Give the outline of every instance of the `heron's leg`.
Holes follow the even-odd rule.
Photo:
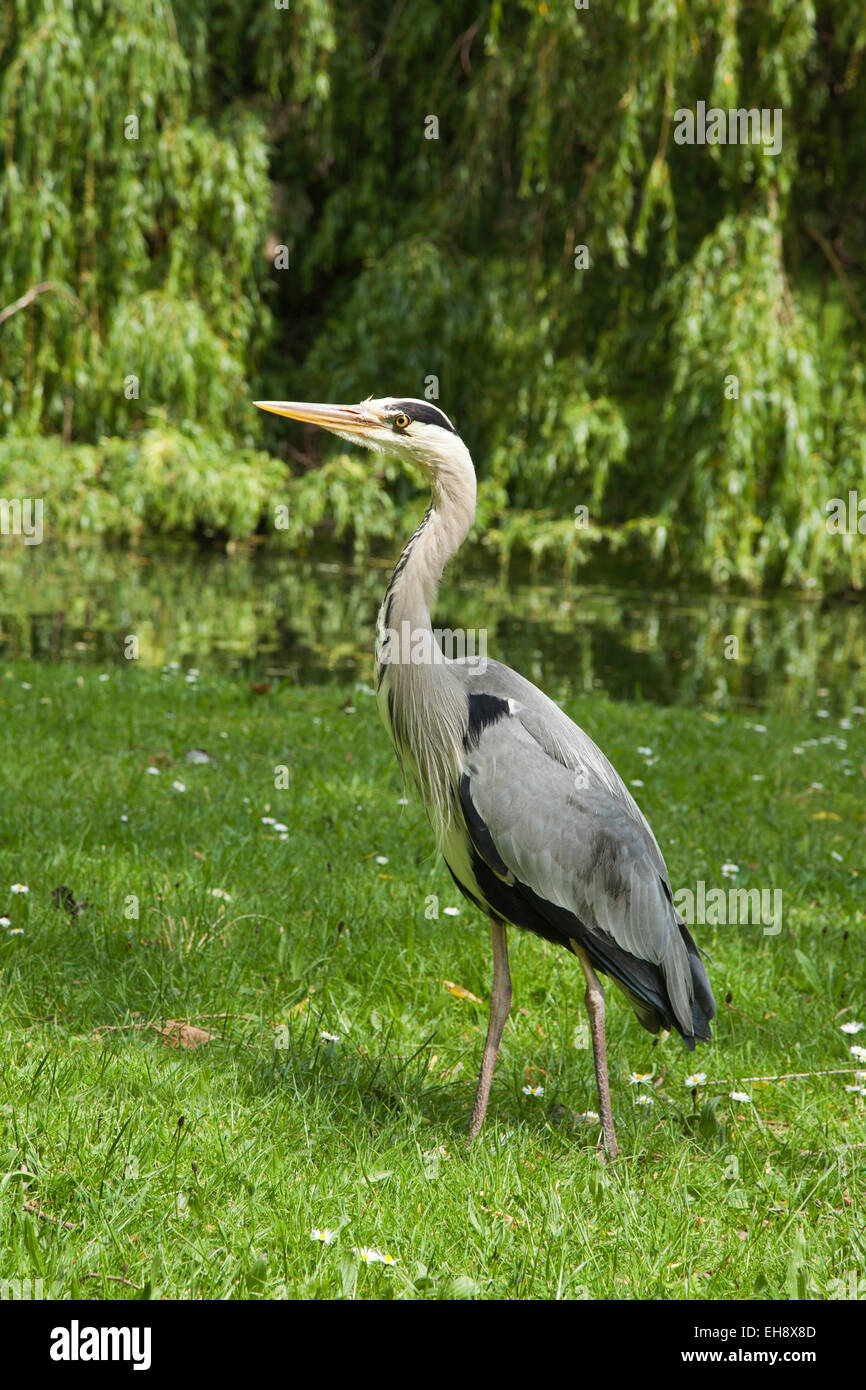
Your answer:
[[[614,1159],[620,1151],[615,1134],[610,1096],[606,1054],[605,1023],[605,999],[604,990],[586,954],[572,941],[571,946],[580,961],[587,984],[585,1000],[590,1020],[595,1069],[602,1127],[608,1159]]]
[[[486,1113],[495,1063],[504,1027],[510,1012],[512,991],[508,961],[506,927],[501,921],[491,918],[494,971],[493,987],[490,1002],[490,1016],[483,1057],[467,1141],[467,1147],[481,1129]]]

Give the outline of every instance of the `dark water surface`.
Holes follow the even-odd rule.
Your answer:
[[[556,574],[505,578],[458,559],[442,586],[433,624],[476,632],[488,655],[515,667],[559,700],[570,694],[600,690],[619,700],[642,698],[665,704],[683,702],[715,707],[825,709],[841,716],[866,703],[866,606],[863,601],[829,602],[817,596],[733,597],[678,588],[650,590],[628,571],[596,584],[568,581]],[[361,565],[293,558],[261,550],[230,555],[175,549],[131,552],[5,545],[0,550],[0,660],[24,657],[112,666],[124,662],[124,638],[136,635],[142,664],[158,668],[170,662],[315,683],[336,677],[370,682],[375,618],[391,565],[377,560]]]

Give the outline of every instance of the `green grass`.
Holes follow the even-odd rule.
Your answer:
[[[0,670],[0,739],[4,787],[0,817],[0,909],[13,924],[0,932],[3,1096],[0,1105],[0,1278],[42,1279],[45,1297],[662,1298],[838,1296],[866,1277],[863,1205],[864,1099],[845,1090],[856,1065],[842,1021],[866,1017],[863,922],[866,732],[806,713],[796,722],[764,715],[765,734],[743,717],[579,699],[568,706],[631,781],[664,849],[674,886],[781,888],[785,915],[777,936],[753,926],[698,926],[719,1007],[713,1043],[689,1055],[676,1035],[655,1044],[614,989],[608,991],[608,1049],[621,1159],[607,1166],[597,1150],[598,1129],[573,1118],[597,1106],[577,963],[536,939],[510,932],[514,994],[483,1135],[468,1154],[463,1142],[485,1028],[491,973],[488,927],[453,888],[413,794],[405,807],[400,774],[368,691],[338,688],[252,690],[246,680],[155,673],[25,664]],[[162,1030],[173,1019],[213,1035],[195,1047],[174,1047]],[[361,1246],[389,1253],[394,1266],[359,1262]],[[708,1075],[697,1097],[683,1083],[696,1068]],[[330,1246],[310,1240],[312,1227],[339,1230]],[[208,749],[215,763],[187,765],[190,748]],[[637,1088],[628,1075],[646,1069],[658,1084]],[[289,828],[286,841],[261,819],[268,814]],[[61,884],[84,909],[51,898]],[[274,788],[279,765],[290,768],[288,789]],[[726,860],[741,866],[736,881],[720,875]],[[808,1074],[754,1085],[745,1077]],[[733,1089],[753,1093],[753,1106],[730,1100]],[[522,1094],[527,1083],[544,1086],[543,1099]],[[444,979],[486,1002],[454,995]]]

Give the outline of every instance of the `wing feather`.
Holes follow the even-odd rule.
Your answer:
[[[560,933],[578,940],[595,966],[621,982],[646,1027],[675,1026],[693,1046],[693,1037],[708,1037],[714,1005],[706,972],[694,942],[675,911],[663,856],[645,818],[608,760],[582,730],[530,683],[497,663],[489,663],[483,677],[473,676],[473,689],[507,704],[508,714],[484,725],[467,750],[461,797],[469,833],[478,855],[499,878],[514,878],[512,892],[532,900],[532,910],[543,912]]]

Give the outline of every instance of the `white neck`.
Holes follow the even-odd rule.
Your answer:
[[[402,764],[418,784],[426,804],[433,807],[433,826],[441,835],[450,818],[450,798],[462,752],[462,742],[466,726],[465,699],[432,632],[430,614],[443,570],[463,542],[475,516],[476,482],[471,457],[457,436],[448,441],[448,457],[439,457],[430,469],[433,496],[425,518],[404,549],[382,602],[377,626],[376,669],[380,709]]]

